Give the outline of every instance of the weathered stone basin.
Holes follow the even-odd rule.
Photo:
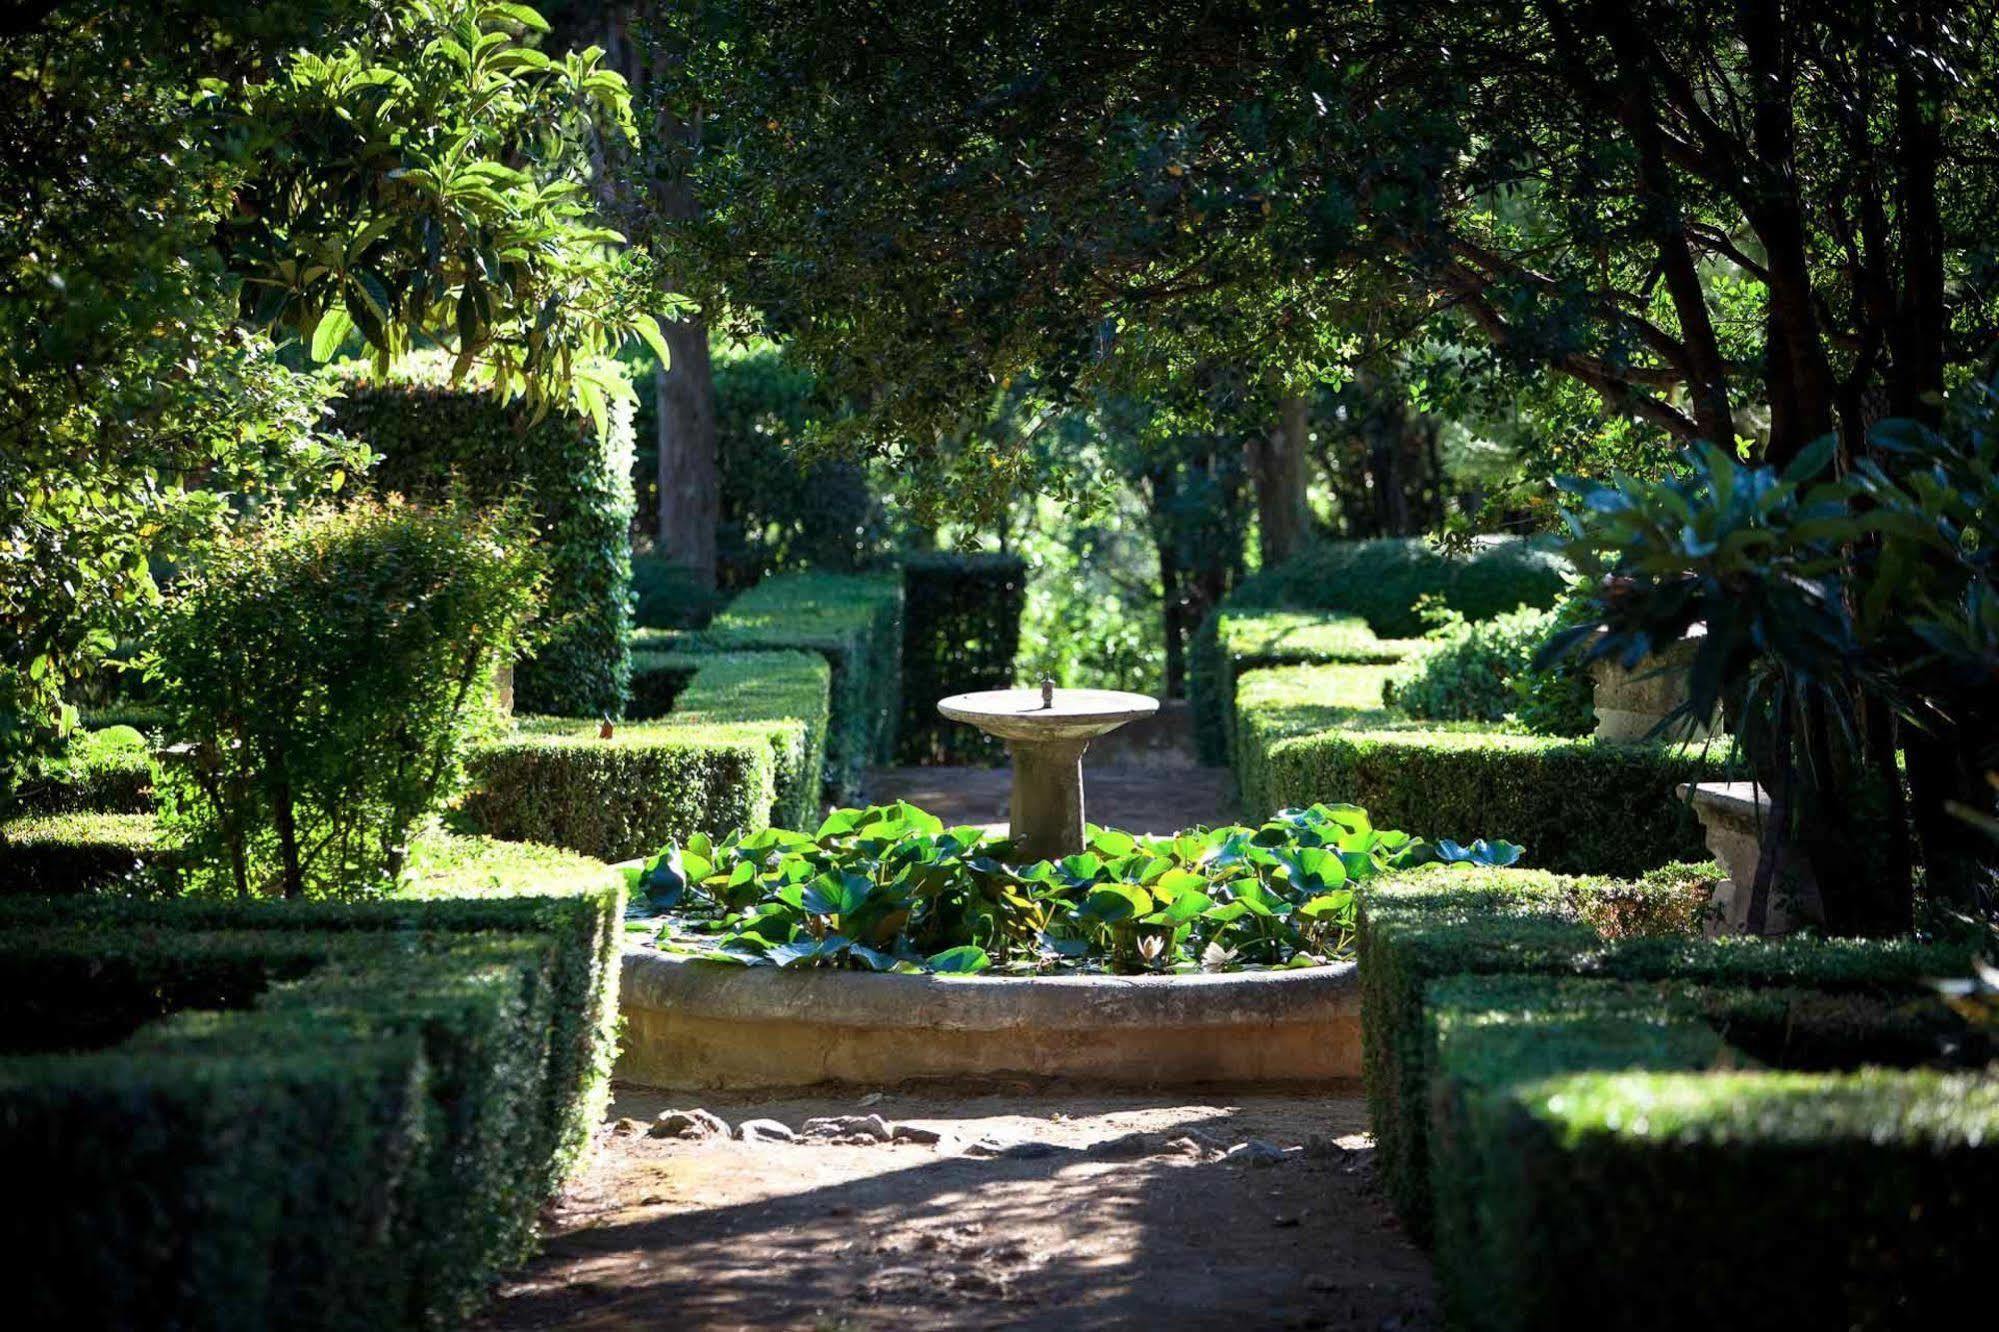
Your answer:
[[[1688,699],[1686,676],[1701,646],[1705,628],[1697,625],[1694,631],[1628,669],[1612,659],[1600,659],[1590,665],[1597,740],[1605,743],[1634,744],[1660,738],[1656,728]],[[1684,722],[1677,723],[1668,739],[1707,739],[1718,730],[1713,719],[1689,729]]]
[[[1770,798],[1755,782],[1682,784],[1676,790],[1677,798],[1690,801],[1703,826],[1709,850],[1714,854],[1726,877],[1715,886],[1707,933],[1783,935],[1824,919],[1818,886],[1807,865],[1791,865],[1779,855],[1777,889],[1771,893],[1761,925],[1749,919],[1751,896],[1764,840],[1772,835]]]
[[[625,1034],[615,1076],[632,1083],[671,1089],[773,1088],[835,1082],[881,1085],[914,1078],[1016,1074],[1064,1077],[1111,1085],[1149,1086],[1209,1082],[1315,1082],[1360,1076],[1359,998],[1354,963],[1279,971],[1160,976],[1064,975],[1027,977],[904,975],[812,969],[748,968],[692,960],[632,945],[624,953],[620,995]]]

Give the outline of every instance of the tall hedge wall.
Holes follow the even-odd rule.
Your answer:
[[[824,811],[826,741],[828,732],[830,667],[818,653],[776,652],[705,653],[635,653],[633,681],[634,714],[698,728],[739,727],[764,735],[772,748],[774,798],[769,821],[777,827],[809,831],[818,826]]]
[[[936,701],[951,694],[1012,686],[1026,591],[1026,562],[1018,556],[999,553],[913,552],[902,557],[904,599],[902,711],[896,755],[901,763],[993,762],[1002,753],[1000,743],[973,728],[947,722],[936,713]]]
[[[728,652],[809,651],[825,656],[831,670],[831,705],[827,745],[830,797],[844,803],[860,790],[862,771],[871,763],[889,761],[894,755],[895,731],[900,712],[903,593],[900,575],[814,573],[775,575],[738,597],[700,633],[642,632],[636,642],[645,651],[713,653]]]
[[[538,849],[472,848],[415,896],[356,903],[251,904],[0,898],[0,1157],[17,1189],[58,1204],[0,1212],[0,1240],[18,1270],[35,1274],[9,1296],[22,1327],[403,1328],[450,1326],[471,1310],[497,1273],[528,1254],[536,1215],[574,1164],[604,1106],[613,1026],[623,884],[603,867]]]
[[[1388,714],[1379,707],[1385,668],[1358,666],[1280,667],[1248,673],[1238,684],[1234,765],[1245,814],[1254,820],[1286,807],[1341,801],[1363,805],[1380,823],[1429,837],[1502,838],[1523,844],[1533,865],[1565,872],[1634,875],[1669,862],[1697,859],[1705,854],[1698,818],[1672,794],[1679,783],[1728,779],[1734,773],[1723,742],[1704,745],[1621,745],[1511,733],[1486,725],[1420,723]]]
[[[632,437],[629,403],[612,404],[609,431],[601,439],[587,418],[556,410],[534,425],[523,407],[502,405],[477,388],[449,388],[441,362],[419,357],[398,380],[377,383],[357,378],[334,403],[336,425],[383,455],[367,480],[376,490],[433,499],[457,486],[477,500],[519,495],[532,505],[551,561],[548,603],[539,622],[547,640],[515,673],[516,706],[524,712],[597,717],[617,714],[623,705],[629,670],[631,565],[629,531],[634,509],[630,472]]]

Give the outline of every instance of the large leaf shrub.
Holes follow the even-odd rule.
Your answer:
[[[1421,650],[1387,677],[1383,697],[1387,704],[1413,717],[1437,721],[1512,722],[1533,733],[1567,736],[1586,735],[1594,729],[1593,694],[1586,668],[1571,660],[1536,670],[1535,655],[1552,634],[1574,621],[1577,614],[1560,606],[1546,610],[1524,605],[1488,620],[1472,620],[1446,607],[1435,610],[1437,621]]]
[[[1399,831],[1376,829],[1363,809],[1348,804],[1282,811],[1260,827],[1228,826],[1147,838],[1090,825],[1084,852],[1058,860],[1015,865],[1008,842],[977,827],[953,827],[904,801],[892,805],[834,811],[813,836],[771,828],[714,842],[698,835],[629,870],[633,900],[673,914],[659,934],[662,948],[749,965],[824,966],[885,971],[1034,971],[1069,965],[1124,971],[1224,970],[1244,966],[1309,966],[1351,954],[1355,884],[1388,871],[1436,861],[1510,865],[1521,851],[1509,843],[1430,844]]]

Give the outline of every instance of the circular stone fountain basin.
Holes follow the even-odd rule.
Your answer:
[[[1151,976],[1067,975],[1016,977],[918,975],[740,966],[697,961],[635,945],[625,949],[620,984],[625,1033],[615,1075],[624,1082],[669,1089],[755,1089],[837,1082],[882,1085],[917,1078],[1014,1074],[1063,1077],[1103,1084],[1144,1086],[1215,1082],[1317,1082],[1361,1076],[1359,997],[1354,963],[1278,971]]]
[[[1008,741],[1088,740],[1133,720],[1153,715],[1158,709],[1157,700],[1144,695],[1096,689],[1052,689],[1045,704],[1042,694],[1025,688],[967,693],[945,698],[937,704],[941,716],[972,725]]]

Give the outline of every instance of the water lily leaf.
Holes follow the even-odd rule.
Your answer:
[[[981,948],[974,945],[963,945],[931,955],[927,960],[927,966],[933,971],[945,973],[966,974],[976,973],[989,969],[992,964],[989,955]]]

